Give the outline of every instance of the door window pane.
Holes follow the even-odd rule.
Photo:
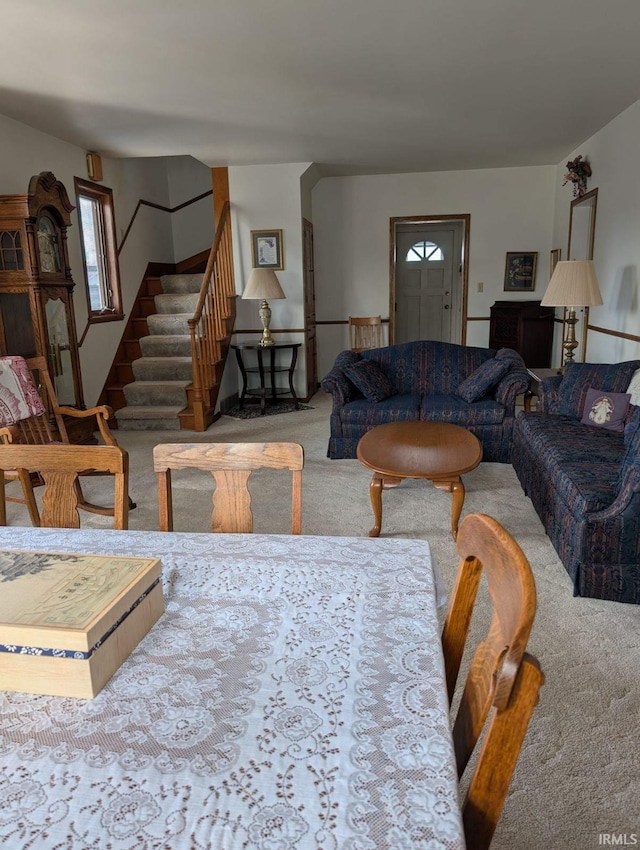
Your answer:
[[[425,260],[432,262],[444,260],[444,255],[441,248],[435,243],[428,241],[421,241],[414,244],[409,250],[405,259],[408,262],[419,262]]]

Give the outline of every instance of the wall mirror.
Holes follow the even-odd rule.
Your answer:
[[[593,256],[598,189],[596,188],[581,197],[574,199],[571,203],[569,227],[567,260],[592,260]]]

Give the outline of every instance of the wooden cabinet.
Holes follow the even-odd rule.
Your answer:
[[[495,349],[506,347],[516,350],[523,358],[527,367],[549,367],[551,363],[554,321],[554,308],[540,307],[540,301],[496,301],[491,309],[489,347]]]
[[[0,353],[21,355],[25,357],[46,356],[59,404],[84,408],[84,403],[73,302],[74,283],[69,265],[67,242],[67,229],[71,223],[70,214],[74,208],[62,183],[50,172],[43,172],[32,177],[26,195],[0,195]]]

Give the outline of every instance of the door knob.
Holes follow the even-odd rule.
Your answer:
[[[444,305],[444,309],[446,310],[450,309],[450,305],[446,304],[448,305]]]

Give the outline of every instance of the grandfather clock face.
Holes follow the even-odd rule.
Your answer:
[[[38,222],[37,238],[38,242],[39,266],[41,272],[48,273],[57,273],[61,272],[60,251],[58,237],[58,230],[52,219],[46,215],[42,215]]]

